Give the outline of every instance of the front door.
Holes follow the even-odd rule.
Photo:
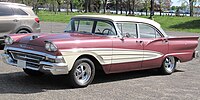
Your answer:
[[[130,23],[123,22],[125,23],[117,23],[118,27],[120,27],[123,34],[121,35],[126,36],[122,39],[118,38],[113,38],[113,50],[112,61],[112,65],[110,71],[112,73],[118,72],[122,72],[127,71],[140,69],[141,67],[143,56],[143,42],[141,42],[141,39],[138,39],[137,30],[137,24],[128,22]]]

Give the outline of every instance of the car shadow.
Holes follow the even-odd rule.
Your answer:
[[[198,29],[199,27],[200,20],[192,20],[194,21],[189,21],[184,23],[178,24],[171,26],[170,27],[170,28],[183,29]]]
[[[66,75],[57,76],[49,75],[45,75],[41,77],[31,77],[22,72],[13,72],[15,73],[10,73],[0,74],[0,94],[5,94],[9,93],[18,94],[28,94],[44,92],[48,90],[54,90],[73,89],[70,86],[68,79]],[[97,84],[111,82],[124,80],[140,78],[154,76],[160,75],[162,74],[158,74],[155,70],[146,70],[142,71],[137,71],[114,74],[111,74],[107,75],[101,72],[97,72],[94,80],[92,84],[90,85]],[[185,72],[183,71],[175,71],[178,72]]]

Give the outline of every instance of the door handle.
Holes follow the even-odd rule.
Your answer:
[[[168,40],[167,39],[163,39],[163,43],[168,43]]]
[[[144,42],[142,41],[136,41],[136,43],[140,43],[140,44]]]
[[[17,19],[12,20],[15,22],[16,22],[20,21]]]

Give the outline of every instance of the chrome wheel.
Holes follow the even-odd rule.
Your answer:
[[[88,83],[86,82],[90,79],[91,75],[91,68],[89,64],[84,62],[80,64],[79,64],[77,68],[76,69],[75,73],[74,74],[77,81],[79,83],[83,85],[86,83]]]
[[[175,66],[175,61],[174,57],[167,57],[165,61],[164,67],[165,67],[168,72],[172,72]]]
[[[78,59],[74,64],[72,69],[69,74],[70,82],[73,88],[74,87],[85,87],[87,86],[93,81],[95,73],[95,67],[93,62],[89,59],[85,58],[80,58],[82,59]]]
[[[172,56],[168,56],[170,57],[166,57],[163,63],[163,67],[162,65],[161,69],[164,74],[169,74],[173,73],[176,67],[176,61],[174,57]]]

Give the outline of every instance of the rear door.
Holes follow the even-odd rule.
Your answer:
[[[139,31],[139,37],[142,41],[144,46],[144,55],[142,65],[142,69],[156,68],[161,66],[162,62],[164,58],[164,55],[168,53],[168,44],[169,46],[168,42],[167,38],[166,38],[161,34],[159,30],[152,26],[147,24],[141,23],[139,25],[138,23]]]

